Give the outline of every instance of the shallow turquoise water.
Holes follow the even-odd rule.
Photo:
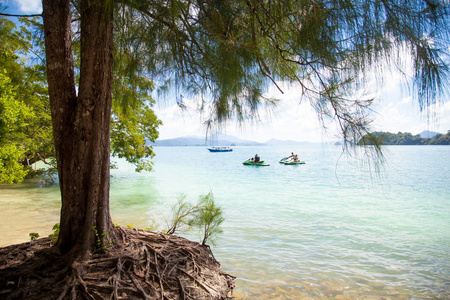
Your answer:
[[[135,174],[133,167],[119,161],[119,169],[112,171],[111,192],[111,212],[114,221],[122,225],[130,224],[137,227],[150,227],[160,230],[166,228],[166,220],[170,218],[171,207],[182,193],[192,202],[211,191],[224,212],[223,234],[218,237],[213,252],[222,264],[224,271],[237,276],[235,293],[238,299],[353,299],[357,298],[420,299],[450,299],[450,146],[415,146],[387,147],[387,161],[382,171],[376,172],[357,159],[341,156],[340,147],[311,146],[297,149],[269,147],[235,147],[232,153],[209,153],[204,147],[156,147],[155,172]],[[0,187],[0,231],[9,233],[0,238],[0,245],[26,241],[29,232],[48,234],[53,224],[58,222],[59,200],[57,187],[35,188],[32,184],[13,187]],[[294,166],[279,165],[278,160],[294,150],[306,164]],[[243,166],[241,162],[257,153],[272,166],[266,167]],[[199,239],[195,233],[180,233],[190,238]]]

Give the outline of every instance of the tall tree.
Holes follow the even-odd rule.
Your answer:
[[[212,110],[211,124],[233,118],[242,120],[255,115],[261,104],[274,104],[274,99],[264,99],[263,94],[265,87],[283,80],[298,84],[302,89],[304,98],[308,99],[322,118],[329,117],[336,119],[345,141],[357,141],[367,132],[370,122],[366,115],[373,100],[355,97],[353,91],[367,82],[364,75],[375,67],[382,72],[386,66],[380,63],[394,61],[406,53],[410,55],[415,71],[415,80],[420,102],[423,107],[433,104],[444,89],[449,68],[444,56],[448,54],[448,27],[449,5],[444,1],[395,0],[383,1],[213,1],[143,1],[125,0],[120,2],[95,0],[74,2],[76,6],[71,8],[66,1],[47,1],[43,4],[49,85],[53,124],[62,196],[61,235],[57,245],[64,251],[81,247],[83,253],[92,249],[94,236],[89,228],[96,226],[108,239],[114,236],[109,213],[108,193],[109,185],[109,116],[111,112],[113,28],[115,8],[117,25],[114,35],[121,53],[129,58],[126,68],[130,78],[137,73],[146,73],[161,81],[172,82],[186,93],[201,94],[206,101],[211,98]],[[77,94],[73,73],[71,12],[79,13],[81,45],[80,81]]]
[[[75,85],[74,62],[72,49],[71,10],[70,1],[52,1],[44,0],[43,5],[43,13],[47,66],[47,71],[55,148],[62,200],[60,230],[57,246],[63,253],[72,252],[77,257],[83,257],[94,249],[95,241],[94,226],[100,233],[109,233],[104,238],[111,238],[114,232],[109,212],[110,125],[112,101],[113,33],[113,19],[114,1],[96,1],[82,0],[79,6],[81,19],[80,26],[80,57],[81,63],[78,96]]]
[[[336,120],[344,140],[351,142],[359,140],[368,131],[370,120],[366,117],[373,99],[354,96],[356,90],[367,82],[366,75],[374,69],[384,71],[389,62],[397,63],[406,52],[413,64],[416,91],[422,108],[432,105],[447,88],[448,69],[449,1],[427,0],[317,0],[235,0],[231,1],[213,0],[198,1],[192,0],[152,1],[128,0],[82,0],[69,2],[65,0],[43,0],[43,12],[49,93],[62,202],[60,233],[56,248],[71,259],[82,260],[94,250],[97,240],[95,232],[100,233],[103,246],[112,238],[121,246],[109,213],[109,165],[111,102],[113,86],[113,48],[117,47],[120,54],[129,58],[124,68],[130,79],[129,86],[135,88],[134,74],[147,74],[168,86],[172,83],[185,93],[202,95],[201,108],[211,107],[211,119],[208,124],[218,124],[232,118],[242,120],[257,116],[259,106],[276,104],[275,99],[264,98],[264,91],[271,84],[282,90],[278,82],[285,81],[297,84],[303,90],[298,100],[307,99],[317,111],[320,118],[331,118]],[[80,51],[80,83],[76,86],[72,43],[73,39],[73,18],[79,23]],[[114,21],[118,25],[113,32]]]
[[[0,162],[3,166],[2,171],[1,183],[21,182],[25,175],[32,176],[37,172],[49,174],[54,172],[53,157],[55,153],[53,143],[51,118],[47,87],[44,40],[41,38],[42,26],[40,19],[33,19],[21,18],[17,24],[5,18],[0,18],[0,38],[3,42],[0,46],[0,70],[6,72],[2,77],[2,82],[8,81],[8,89],[4,88],[0,89],[5,102],[0,104],[0,145],[2,149],[2,157]],[[152,147],[144,141],[155,141],[158,136],[157,128],[161,124],[150,107],[155,103],[150,95],[155,86],[144,74],[135,74],[129,77],[126,70],[131,58],[119,51],[115,51],[113,99],[111,138],[111,149],[113,156],[123,157],[129,162],[135,164],[138,171],[151,169],[151,160],[145,159],[154,155]],[[79,41],[75,37],[74,42],[75,64],[75,73],[79,74],[80,65],[79,60]],[[42,160],[47,163],[47,167],[36,169],[35,163]],[[16,112],[14,120],[6,114],[11,111]],[[75,80],[79,83],[79,75]],[[12,110],[15,104],[16,108]]]

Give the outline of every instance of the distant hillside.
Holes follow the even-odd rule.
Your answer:
[[[154,143],[150,143],[150,145],[157,146],[163,146],[167,147],[178,146],[210,146],[214,145],[219,146],[257,146],[263,144],[252,141],[244,140],[231,136],[224,135],[216,136],[218,135],[205,139],[204,137],[192,136],[181,137],[170,139],[158,140]]]
[[[266,142],[262,143],[257,142],[248,140],[244,140],[233,136],[222,134],[214,135],[205,139],[204,137],[194,136],[189,136],[181,137],[170,139],[158,140],[154,143],[149,143],[150,145],[157,146],[167,147],[182,146],[247,146],[301,146],[313,144],[309,142],[299,142],[290,140],[286,140],[272,139]]]
[[[157,146],[173,147],[180,146],[205,146],[205,139],[203,138],[183,137],[179,137],[177,138],[161,140],[156,140],[155,143],[150,143],[150,145]]]
[[[432,138],[422,138],[419,134],[414,136],[410,133],[405,133],[399,132],[395,134],[387,132],[374,132],[369,135],[364,136],[357,144],[372,144],[372,139],[370,138],[374,138],[382,145],[450,145],[450,129],[445,135],[438,133]]]
[[[434,137],[438,135],[442,135],[441,133],[429,131],[427,130],[425,131],[424,131],[419,134],[421,136],[419,137],[426,138],[436,138]]]
[[[208,140],[208,145],[222,145],[229,146],[227,145],[236,146],[256,146],[261,145],[261,143],[253,141],[240,139],[234,136],[229,135],[221,133],[220,134],[216,134],[209,137]]]

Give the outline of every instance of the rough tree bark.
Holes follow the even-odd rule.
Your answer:
[[[47,71],[55,147],[62,202],[59,237],[55,247],[49,248],[51,242],[49,238],[0,249],[0,298],[5,299],[207,299],[226,299],[228,292],[234,285],[232,276],[222,272],[209,247],[174,236],[159,233],[119,228],[112,224],[109,207],[110,169],[110,129],[112,90],[113,30],[113,0],[81,0],[79,6],[81,17],[81,62],[78,95],[76,91],[72,45],[70,2],[66,0],[43,0],[43,13],[47,62]],[[99,247],[109,251],[104,255],[95,251]],[[108,248],[110,240],[114,240],[114,248]]]
[[[103,243],[115,235],[115,230],[110,217],[109,205],[110,169],[110,131],[113,49],[113,1],[91,0],[80,1],[81,25],[81,64],[78,96],[76,92],[72,46],[72,39],[70,1],[64,0],[43,0],[43,13],[48,81],[55,147],[62,201],[59,238],[56,247],[63,253],[71,253],[76,257],[83,257],[95,248],[98,237]]]

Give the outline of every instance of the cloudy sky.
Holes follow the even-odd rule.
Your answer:
[[[271,112],[267,112],[263,109],[260,113],[260,121],[241,125],[231,122],[226,127],[225,133],[247,139],[263,142],[272,138],[319,142],[338,139],[336,125],[332,122],[326,123],[326,130],[321,124],[314,110],[306,99],[299,103],[298,98],[299,92],[294,88],[286,88],[284,94],[279,93],[272,87],[267,94],[281,99],[279,106]],[[374,131],[405,132],[417,134],[425,130],[446,133],[450,128],[450,102],[440,104],[430,109],[431,116],[427,117],[427,112],[420,112],[419,105],[416,99],[411,96],[406,89],[402,89],[402,82],[399,77],[373,92],[378,96],[373,107],[372,117],[374,121],[372,127]],[[175,104],[171,105],[170,98],[166,101],[158,101],[155,108],[158,116],[165,123],[160,129],[160,139],[189,135],[205,135],[206,129],[203,124],[208,118],[207,114],[199,114],[196,110],[195,101],[184,98],[184,104],[188,107],[188,111],[183,111]]]
[[[270,112],[260,111],[260,121],[241,125],[231,122],[223,129],[224,133],[251,140],[263,142],[272,138],[302,141],[324,141],[337,139],[335,123],[326,123],[327,130],[320,124],[316,114],[306,101],[298,103],[298,92],[292,87],[285,87],[284,94],[280,94],[275,88],[269,88],[267,95],[274,96],[281,100],[277,108]],[[372,126],[374,131],[405,132],[417,134],[425,130],[435,131],[445,133],[450,129],[450,100],[438,105],[430,110],[432,117],[428,119],[427,112],[420,112],[418,102],[403,88],[405,85],[404,78],[395,73],[388,76],[383,86],[372,87],[371,93],[377,96],[373,114],[374,122]],[[156,97],[157,103],[154,108],[156,113],[164,124],[160,129],[160,140],[189,135],[203,136],[207,133],[203,122],[208,119],[208,115],[197,113],[195,99],[183,98],[183,102],[187,106],[188,110],[181,110],[176,103],[175,99],[171,99],[167,95],[164,99]],[[0,0],[1,8],[8,7],[6,13],[21,13],[26,14],[41,13],[41,0]]]

